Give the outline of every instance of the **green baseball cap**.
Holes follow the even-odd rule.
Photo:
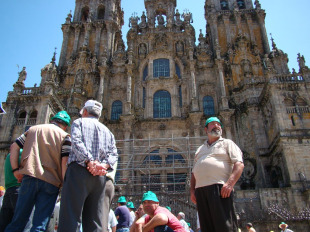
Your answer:
[[[171,213],[171,208],[169,206],[165,206],[165,208],[167,208]]]
[[[131,209],[134,209],[135,208],[133,202],[129,202],[131,201],[127,202],[127,207]]]
[[[151,191],[149,191],[143,194],[142,202],[144,202],[146,200],[154,201],[155,202],[159,202],[155,193]]]
[[[223,127],[223,125],[220,120],[216,117],[211,117],[207,119],[205,125],[206,126],[211,122],[215,121],[216,122],[220,123],[221,127]]]
[[[70,123],[71,119],[67,112],[65,111],[62,111],[58,112],[53,118],[52,116],[52,120],[57,119],[62,120],[66,125],[70,126]]]
[[[119,196],[118,203],[126,203],[126,200],[125,196],[121,196],[120,198]]]

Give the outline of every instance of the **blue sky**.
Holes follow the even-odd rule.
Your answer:
[[[56,58],[58,62],[63,37],[61,29],[61,24],[63,24],[67,15],[70,11],[74,12],[75,0],[10,0],[1,2],[2,13],[0,15],[0,27],[2,32],[0,38],[1,49],[0,62],[0,78],[1,82],[0,101],[2,102],[6,101],[7,93],[13,90],[13,84],[18,80],[18,73],[24,65],[28,74],[25,83],[26,87],[33,87],[35,83],[40,84],[41,77],[40,74],[42,68],[51,61],[55,47],[57,47],[57,54]],[[299,52],[306,57],[306,65],[310,66],[310,13],[309,15],[310,4],[310,0],[260,0],[262,8],[266,10],[266,26],[268,35],[272,33],[278,48],[282,50],[289,55],[289,68],[295,68],[298,72],[297,55]],[[177,8],[181,14],[186,9],[193,13],[194,25],[197,34],[201,28],[205,34],[204,4],[205,0],[177,0]],[[144,10],[144,0],[122,0],[122,7],[125,12],[125,24],[123,28],[123,38],[125,39],[128,29],[128,20],[134,11],[140,16]]]

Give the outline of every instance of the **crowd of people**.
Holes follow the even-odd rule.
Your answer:
[[[127,201],[125,196],[119,197],[117,201],[118,206],[114,211],[111,206],[114,195],[114,181],[118,157],[115,139],[111,131],[103,124],[99,120],[102,110],[102,104],[94,100],[87,100],[80,112],[81,117],[71,123],[71,119],[66,111],[60,111],[52,118],[50,123],[33,126],[17,138],[10,148],[10,153],[5,160],[5,187],[0,187],[1,206],[0,219],[0,232],[46,231],[71,232],[81,231],[90,232],[146,232],[150,231],[159,232],[193,232],[182,211],[175,215],[171,212],[170,206],[161,206],[155,193],[150,191],[144,193],[140,204],[136,209],[132,201]],[[217,117],[207,118],[204,128],[208,139],[197,149],[191,177],[191,200],[197,207],[198,227],[196,231],[235,232],[239,231],[236,214],[234,210],[233,195],[234,186],[240,177],[244,167],[242,153],[238,146],[231,140],[222,137],[222,123]],[[284,221],[279,227],[284,231],[289,231]],[[246,225],[248,231],[255,232],[252,223]],[[67,130],[71,125],[70,135]]]

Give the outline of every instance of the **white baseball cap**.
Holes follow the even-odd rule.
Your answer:
[[[83,113],[83,109],[86,107],[91,107],[100,111],[101,113],[102,109],[102,104],[97,101],[93,100],[90,100],[86,101],[84,106],[81,110],[80,112],[81,116]]]

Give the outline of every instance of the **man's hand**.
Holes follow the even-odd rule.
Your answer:
[[[197,204],[196,200],[195,193],[194,191],[191,191],[191,201],[195,204]]]
[[[20,183],[22,182],[22,179],[24,175],[19,172],[21,171],[18,170],[13,173],[19,184]]]
[[[109,167],[109,165],[108,164],[104,164],[100,163],[97,161],[90,161],[89,163],[88,161],[87,167],[88,171],[94,176],[102,176],[106,175],[107,171],[107,170]]]
[[[233,189],[233,186],[226,182],[223,186],[221,190],[221,197],[224,198],[228,198],[230,195]]]

